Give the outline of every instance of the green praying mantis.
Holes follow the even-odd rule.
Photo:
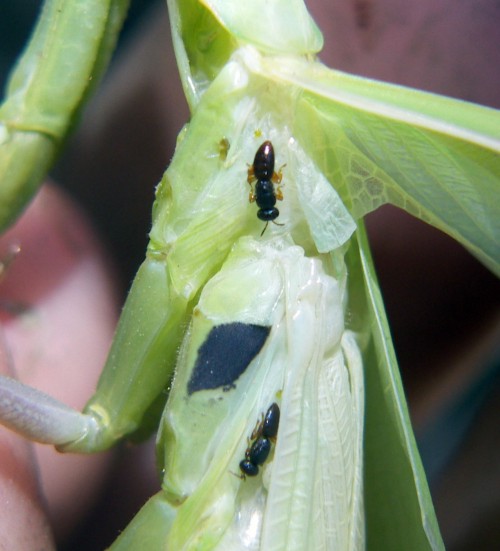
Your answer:
[[[156,191],[149,245],[128,297],[96,392],[81,414],[6,377],[0,387],[0,416],[5,424],[33,439],[56,445],[57,449],[88,453],[104,449],[140,431],[169,387],[169,396],[160,418],[157,445],[163,485],[116,541],[111,549],[260,549],[267,550],[342,549],[442,549],[442,543],[407,412],[388,326],[361,218],[384,203],[392,203],[454,236],[495,272],[499,272],[500,209],[496,200],[499,179],[500,117],[497,111],[421,92],[359,78],[332,70],[315,60],[323,38],[300,0],[233,2],[226,0],[168,1],[177,61],[192,117],[179,136],[175,155]],[[125,2],[47,1],[31,43],[14,71],[0,115],[0,222],[5,228],[25,205],[56,154],[89,91],[105,67],[127,7]],[[249,202],[248,168],[263,140],[271,140],[283,178],[279,218],[263,232],[256,205]],[[262,420],[272,403],[280,407],[279,427],[264,461],[253,459],[252,446],[262,435]],[[256,476],[246,476],[239,466],[245,458],[259,467]]]

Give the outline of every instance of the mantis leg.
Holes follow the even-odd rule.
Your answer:
[[[124,308],[117,332],[118,338],[113,345],[96,393],[82,414],[44,394],[9,378],[0,377],[0,416],[2,423],[33,440],[56,445],[62,450],[90,452],[109,447],[120,437],[134,432],[150,413],[155,400],[161,400],[163,390],[171,378],[177,347],[181,338],[184,318],[187,311],[187,301],[178,297],[169,289],[165,263],[148,258],[140,268]],[[120,378],[113,376],[119,367],[121,374]],[[130,329],[131,317],[134,317],[134,329]]]

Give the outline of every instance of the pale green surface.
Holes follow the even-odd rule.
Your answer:
[[[148,500],[137,514],[124,532],[123,531],[109,549],[115,551],[146,550],[144,551],[166,549],[165,540],[171,527],[175,512],[174,508],[166,502],[162,493],[158,493]]]
[[[63,447],[67,451],[89,452],[110,447],[119,438],[139,430],[141,423],[148,422],[142,418],[169,383],[178,345],[183,334],[185,319],[189,313],[187,301],[177,296],[171,288],[165,263],[146,257],[136,276],[120,318],[119,324],[105,368],[99,381],[96,393],[85,408],[85,413],[93,415],[99,421],[101,430],[98,434],[89,434],[89,438]]]
[[[373,265],[364,228],[360,226],[347,259],[351,272],[362,273],[367,301],[365,313],[369,322],[373,341],[364,354],[366,386],[365,465],[365,502],[367,514],[367,549],[401,550],[444,549],[412,429],[398,367],[381,295]],[[361,294],[361,279],[358,275],[352,286]]]
[[[231,0],[184,0],[180,2],[173,0],[167,0],[169,11],[174,47],[185,93],[190,107],[194,109],[206,89],[222,68],[230,56],[239,46],[250,45],[260,48],[267,52],[297,55],[313,54],[321,50],[323,43],[322,35],[307,11],[302,0],[257,0],[246,2],[235,2]]]
[[[320,51],[323,46],[323,37],[308,12],[302,0],[254,0],[250,2],[237,2],[225,0],[206,0],[201,1],[241,45],[249,44],[270,53],[282,53],[295,55],[314,54]]]
[[[344,331],[345,280],[338,280],[327,274],[320,259],[308,257],[286,237],[264,239],[244,237],[238,241],[221,269],[205,286],[194,312],[192,324],[182,348],[159,436],[160,463],[165,469],[163,488],[168,499],[179,508],[167,541],[168,549],[250,549],[257,548],[286,551],[306,549],[362,549],[364,538],[362,479],[363,383],[361,356],[353,334]],[[217,388],[188,394],[187,386],[200,346],[213,326],[235,321],[273,327],[264,348],[230,389]],[[272,459],[263,470],[262,478],[243,481],[235,475],[247,444],[247,440],[261,414],[274,401],[279,402],[281,411],[280,429]],[[329,497],[325,500],[317,488],[323,488]]]

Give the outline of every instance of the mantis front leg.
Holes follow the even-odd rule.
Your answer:
[[[187,311],[187,301],[169,293],[164,263],[147,259],[140,268],[123,312],[118,333],[127,330],[127,338],[115,340],[108,359],[108,374],[113,374],[118,365],[124,376],[117,379],[111,375],[104,375],[99,382],[97,395],[87,406],[82,414],[40,393],[9,379],[2,379],[0,389],[0,411],[3,423],[37,441],[54,444],[62,449],[89,452],[107,448],[124,435],[134,432],[139,426],[147,409],[166,386],[171,376],[177,347],[182,335],[183,322]],[[131,311],[134,316],[135,331],[129,332],[127,325],[131,323]],[[141,368],[140,374],[142,385],[134,378]],[[143,316],[138,327],[135,323],[142,311]]]

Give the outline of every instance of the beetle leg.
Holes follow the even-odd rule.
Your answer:
[[[261,434],[263,429],[264,421],[264,414],[262,413],[261,415],[261,419],[257,421],[256,425],[251,434],[251,435],[250,439],[253,440],[257,439]]]
[[[280,184],[282,180],[283,175],[282,174],[282,170],[286,165],[287,164],[283,164],[279,169],[277,172],[273,172],[273,174],[271,178],[271,181],[275,184]]]
[[[247,176],[247,181],[252,187],[252,185],[256,180],[255,176],[254,169],[253,165],[248,165]]]
[[[255,201],[256,200],[256,196],[254,192],[253,184],[256,182],[253,165],[248,165],[248,172],[247,181],[251,188],[251,190],[249,194],[249,202],[251,203]]]

